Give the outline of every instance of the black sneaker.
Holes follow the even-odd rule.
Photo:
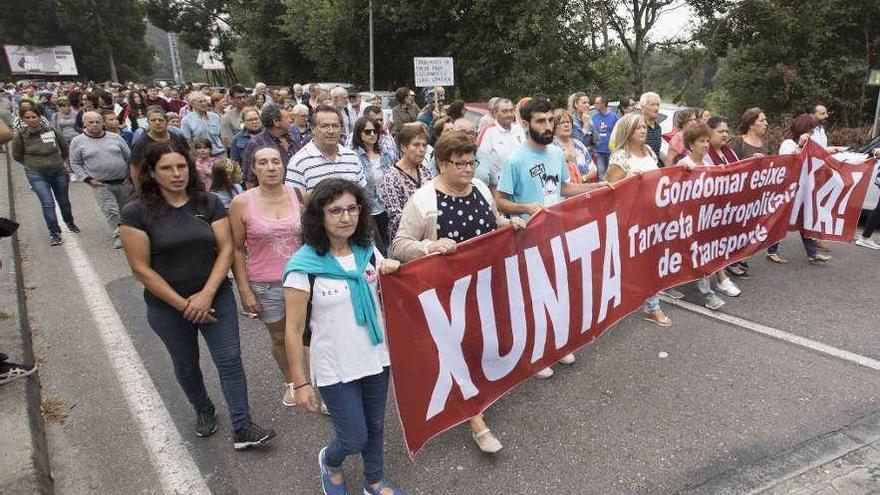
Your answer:
[[[234,450],[242,450],[254,446],[262,445],[275,436],[276,432],[272,429],[266,429],[259,426],[252,421],[233,433]]]
[[[212,408],[211,410],[197,414],[195,429],[196,435],[200,437],[207,437],[217,431],[216,410]]]
[[[63,241],[60,234],[51,234],[50,237],[50,246],[56,246],[60,245],[64,242]]]
[[[21,364],[9,362],[4,359],[0,362],[0,386],[20,378],[26,377],[32,374],[36,371],[35,365]]]
[[[80,233],[81,231],[79,227],[73,222],[69,222],[71,223],[66,223],[67,228],[73,233]]]

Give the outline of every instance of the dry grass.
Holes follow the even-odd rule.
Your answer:
[[[64,424],[65,421],[69,416],[70,411],[74,408],[76,404],[68,406],[65,400],[57,397],[51,397],[43,396],[41,399],[41,414],[44,421],[50,424]]]

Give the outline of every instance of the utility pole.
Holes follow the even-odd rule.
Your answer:
[[[369,88],[372,93],[374,90],[374,44],[373,21],[373,0],[369,0]]]
[[[176,33],[167,32],[167,36],[169,47],[172,69],[173,78],[178,85],[183,83],[184,81],[181,69],[181,64],[179,55],[177,37]]]

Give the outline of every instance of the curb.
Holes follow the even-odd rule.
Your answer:
[[[4,482],[12,484],[4,487],[15,493],[29,493],[50,494],[54,493],[54,481],[51,474],[48,445],[45,430],[45,426],[41,413],[41,385],[39,372],[24,380],[24,398],[31,443],[30,448],[23,446],[8,446],[13,455],[22,455],[29,454],[30,460],[21,464],[28,464],[26,471],[18,474],[13,473],[13,478]],[[32,331],[30,324],[22,265],[21,246],[18,231],[11,238],[14,263],[19,335],[23,357],[26,362],[36,362],[33,350]],[[15,206],[12,167],[14,162],[7,146],[5,152],[9,207],[9,218],[13,220],[17,218]],[[25,425],[15,425],[21,429]]]
[[[880,440],[880,410],[864,417],[849,425],[806,441],[793,447],[745,466],[740,467],[708,480],[700,485],[677,492],[677,495],[710,495],[759,494],[815,468],[829,463]]]

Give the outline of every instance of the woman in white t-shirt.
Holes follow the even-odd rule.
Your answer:
[[[647,126],[641,114],[630,113],[621,118],[617,123],[614,128],[611,140],[612,150],[605,179],[611,184],[636,174],[658,169],[656,156],[651,148],[645,142],[647,134]],[[643,318],[665,327],[671,326],[672,322],[660,307],[659,295],[655,294],[646,300],[643,309]]]
[[[389,355],[384,340],[384,325],[377,291],[379,274],[394,273],[399,267],[399,262],[383,258],[373,244],[369,205],[365,191],[355,183],[344,179],[324,179],[312,192],[302,216],[302,246],[291,259],[284,271],[286,318],[285,341],[296,404],[311,412],[319,410],[314,387],[318,387],[332,418],[336,437],[318,453],[322,487],[326,494],[346,493],[342,464],[346,456],[360,453],[364,463],[364,495],[402,495],[401,491],[385,481],[383,467],[383,430],[389,378]],[[303,338],[306,323],[311,331],[310,360],[310,377],[306,377]]]
[[[809,140],[812,132],[819,124],[818,120],[811,114],[801,114],[793,120],[788,130],[783,136],[783,141],[780,146],[778,155],[791,155],[799,153]],[[805,252],[809,260],[814,263],[823,263],[830,260],[831,256],[820,253],[815,239],[805,237],[801,233],[801,237]],[[779,242],[767,249],[767,258],[774,262],[784,264],[788,262],[779,252]]]
[[[715,165],[708,156],[714,132],[707,124],[701,124],[684,131],[684,144],[688,152],[685,156],[678,161],[678,165],[692,169],[698,166]],[[716,310],[726,304],[716,293],[712,285],[712,277],[718,275],[718,290],[726,295],[734,297],[738,296],[741,291],[726,275],[723,269],[716,273],[703,278],[697,281],[697,287],[704,300],[704,304],[708,309]]]

